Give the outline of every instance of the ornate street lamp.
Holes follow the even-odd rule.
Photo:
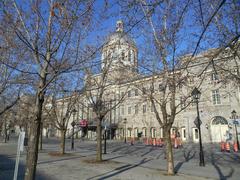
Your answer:
[[[75,116],[77,112],[76,108],[75,110],[74,108],[72,111],[73,116],[73,120],[71,124],[72,128],[72,139],[71,146],[71,150],[74,150],[74,128],[76,124],[75,121]]]
[[[191,94],[193,99],[196,104],[197,108],[197,118],[194,122],[198,129],[199,133],[199,142],[200,150],[199,155],[200,161],[199,165],[201,166],[205,166],[204,159],[204,154],[202,145],[201,132],[201,127],[200,129],[201,123],[199,113],[199,109],[198,105],[201,94],[201,92],[195,87],[192,92]]]
[[[105,124],[104,131],[104,154],[106,154],[106,146],[107,132],[107,126]]]
[[[124,139],[125,144],[127,141],[126,142],[126,137],[127,133],[126,135],[127,127],[126,129],[127,119],[125,117],[123,123],[125,124],[125,128]]]
[[[232,114],[233,124],[235,125],[235,129],[236,139],[238,148],[239,150],[239,145],[238,134],[237,125],[239,124],[237,120],[236,119],[236,112],[234,109],[231,113]]]

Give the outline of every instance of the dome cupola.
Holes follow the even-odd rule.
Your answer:
[[[123,23],[120,19],[116,24],[116,31],[111,34],[107,37],[107,40],[104,45],[102,51],[102,68],[107,67],[108,67],[112,70],[113,69],[129,69],[132,71],[137,71],[137,49],[135,43],[129,35],[125,32],[124,31],[124,25]]]

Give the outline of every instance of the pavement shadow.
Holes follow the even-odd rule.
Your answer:
[[[189,151],[184,150],[183,153],[184,161],[178,162],[176,166],[174,168],[175,173],[179,173],[178,172],[184,163],[187,162],[195,157],[196,151],[192,152],[192,150],[187,150]]]
[[[143,159],[138,163],[136,164],[130,164],[124,165],[120,167],[116,168],[113,170],[99,175],[92,177],[91,177],[86,180],[91,180],[96,178],[100,180],[102,180],[110,178],[124,172],[139,166],[148,162],[152,160],[150,159],[145,158]]]
[[[149,151],[146,152],[141,155],[141,157],[142,157],[150,153],[156,149],[153,147],[152,146],[149,150]]]
[[[126,145],[125,145],[118,147],[112,150],[111,152],[113,153],[121,150],[126,148]]]
[[[0,155],[0,179],[3,180],[12,180],[14,176],[15,163],[15,159],[11,159],[11,158],[5,155]],[[25,167],[25,165],[24,164],[20,162],[19,164],[18,173],[17,179],[20,180],[24,179]],[[45,179],[52,180],[57,180],[52,178],[51,178],[46,175],[40,172],[37,172],[36,179],[37,180],[47,180]]]
[[[230,166],[229,165],[230,169],[230,172],[226,175],[225,176],[221,169],[219,165],[218,165],[216,160],[213,153],[212,155],[211,153],[211,163],[217,171],[219,176],[219,179],[224,180],[228,180],[226,179],[231,178],[234,172],[234,169]]]
[[[82,156],[82,155],[78,157],[74,156],[66,158],[62,158],[51,160],[38,162],[37,164],[47,164],[61,161],[65,161],[75,159],[77,159],[82,158],[87,156]]]

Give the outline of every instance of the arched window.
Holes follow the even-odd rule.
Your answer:
[[[131,59],[131,54],[129,50],[128,52],[128,60],[130,63]]]
[[[124,61],[125,55],[124,51],[122,51],[121,56],[122,61]]]
[[[224,125],[225,124],[226,125],[229,123],[227,121],[224,117],[220,116],[215,116],[212,121],[212,125],[219,125],[217,124]]]
[[[145,137],[147,136],[147,128],[145,127],[143,127],[142,130],[143,133],[142,136]]]
[[[152,138],[156,138],[156,130],[153,126],[153,128],[151,128],[151,136]]]
[[[131,62],[134,62],[134,51],[132,49],[130,55],[131,53]]]
[[[138,137],[138,128],[135,128],[134,131],[134,137]]]

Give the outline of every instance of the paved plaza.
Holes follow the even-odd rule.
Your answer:
[[[237,180],[240,176],[240,153],[232,153],[220,152],[219,144],[204,144],[205,159],[206,167],[199,167],[198,144],[185,144],[183,148],[179,149],[174,149],[175,166],[176,176],[172,176],[170,177],[165,175],[166,163],[164,148],[148,146],[146,146],[140,142],[138,142],[133,145],[118,141],[107,141],[107,154],[103,155],[104,162],[100,163],[95,163],[94,161],[96,153],[96,141],[87,141],[75,140],[75,151],[70,151],[70,141],[68,138],[66,145],[67,154],[61,157],[57,156],[49,155],[49,153],[58,151],[59,145],[59,141],[56,139],[44,139],[43,150],[39,151],[39,156],[37,170],[37,180],[69,180],[86,179],[90,180],[97,179],[114,179],[118,180],[122,179],[133,180],[135,179],[140,180],[150,179],[154,180],[161,179],[180,179],[184,180],[213,179],[228,179]],[[16,152],[16,139],[12,139],[9,143],[4,143],[0,142],[0,180],[12,180],[14,171]],[[18,178],[23,180],[24,174],[25,157],[26,152],[21,155]]]

